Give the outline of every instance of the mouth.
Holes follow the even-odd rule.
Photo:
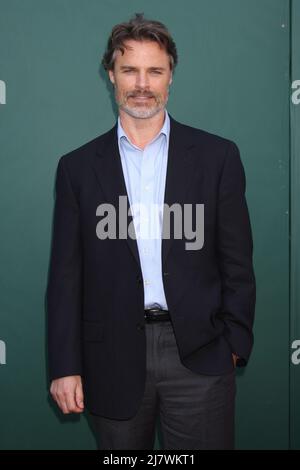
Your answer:
[[[141,101],[150,99],[153,97],[140,97],[136,96],[138,97],[131,97],[136,100],[141,100]]]

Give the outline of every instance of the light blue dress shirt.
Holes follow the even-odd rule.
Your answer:
[[[150,308],[156,306],[168,310],[162,279],[161,247],[162,219],[169,144],[170,119],[166,109],[163,126],[155,138],[151,140],[143,150],[132,143],[124,131],[119,116],[117,125],[118,142],[123,172],[134,224],[144,284],[144,308]]]

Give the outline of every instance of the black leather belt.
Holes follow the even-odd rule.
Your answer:
[[[156,307],[152,307],[154,308],[146,309],[144,311],[145,320],[150,322],[162,321],[170,321],[171,319],[170,315],[168,310],[164,310]]]

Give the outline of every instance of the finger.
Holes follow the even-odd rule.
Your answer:
[[[76,403],[75,396],[75,391],[71,391],[73,392],[69,392],[65,395],[66,403],[67,407],[69,412],[73,412],[78,413],[82,411],[82,408],[78,407]]]
[[[65,395],[62,393],[57,393],[57,403],[59,407],[64,414],[68,414],[69,412],[69,410],[66,402]]]
[[[52,390],[51,393],[52,398],[55,403],[60,407],[58,408],[61,408],[59,395],[58,394],[56,390]]]
[[[77,407],[82,410],[84,409],[84,398],[83,394],[82,385],[80,384],[79,383],[76,387],[75,394],[75,398]]]
[[[65,395],[65,399],[66,405],[68,409],[69,412],[75,412],[78,410],[77,406],[75,402],[75,392],[67,392]]]

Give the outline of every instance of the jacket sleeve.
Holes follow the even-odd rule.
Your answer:
[[[61,377],[82,374],[81,337],[81,307],[82,291],[81,286],[82,272],[79,215],[79,207],[66,168],[64,157],[61,157],[58,164],[56,176],[56,196],[54,210],[52,241],[46,297],[47,319],[48,359],[49,376],[50,380]]]
[[[217,242],[218,257],[222,281],[222,316],[225,324],[224,335],[230,345],[232,352],[239,356],[237,367],[246,366],[253,346],[253,329],[256,294],[256,284],[252,261],[253,247],[252,233],[245,193],[246,182],[244,169],[240,157],[239,149],[234,142],[230,142],[228,147],[220,180],[217,216],[217,229],[218,233]]]

